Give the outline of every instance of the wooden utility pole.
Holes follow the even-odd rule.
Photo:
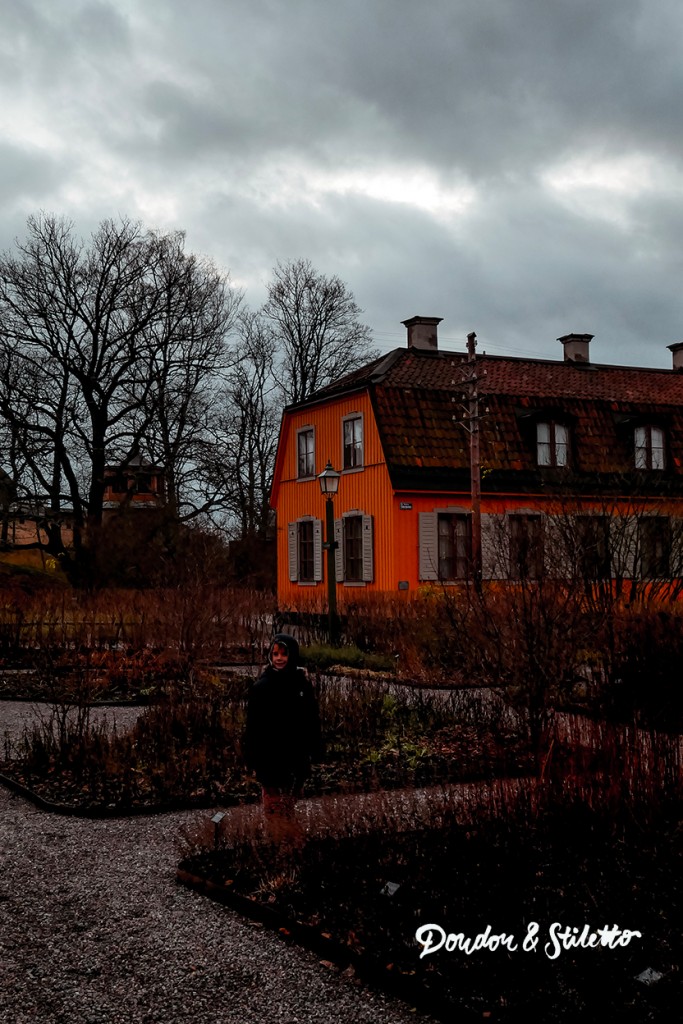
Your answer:
[[[480,421],[478,383],[480,378],[477,373],[476,356],[476,332],[470,332],[467,337],[467,374],[459,383],[465,390],[463,397],[467,401],[464,410],[467,423],[461,421],[463,426],[468,430],[470,438],[470,481],[472,514],[471,519],[471,560],[473,581],[477,590],[481,589],[482,575],[481,497]],[[481,377],[487,375],[484,370]]]

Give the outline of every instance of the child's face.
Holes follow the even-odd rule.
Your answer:
[[[287,648],[283,645],[277,643],[272,647],[271,658],[271,663],[276,670],[282,670],[287,666],[289,655]]]

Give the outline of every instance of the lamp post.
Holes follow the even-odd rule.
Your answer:
[[[327,552],[328,610],[329,645],[334,646],[338,641],[338,627],[336,605],[336,586],[335,553],[337,545],[334,539],[334,522],[333,499],[338,490],[341,473],[333,469],[329,459],[326,468],[318,475],[321,491],[326,500],[326,541],[322,546]]]

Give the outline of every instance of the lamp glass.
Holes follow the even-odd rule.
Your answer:
[[[336,494],[338,490],[340,473],[333,469],[329,460],[324,470],[319,474],[318,478],[322,494],[328,496],[332,496]]]

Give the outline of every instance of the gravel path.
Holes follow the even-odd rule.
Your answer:
[[[398,1001],[353,985],[321,965],[312,953],[287,945],[275,935],[223,907],[175,884],[175,870],[180,856],[178,844],[179,828],[210,816],[211,812],[187,812],[103,821],[73,818],[47,813],[0,787],[0,1023],[5,1024],[256,1024],[309,1024],[401,1024],[429,1020]],[[0,706],[0,737],[6,728],[14,732],[29,713],[29,705]]]

